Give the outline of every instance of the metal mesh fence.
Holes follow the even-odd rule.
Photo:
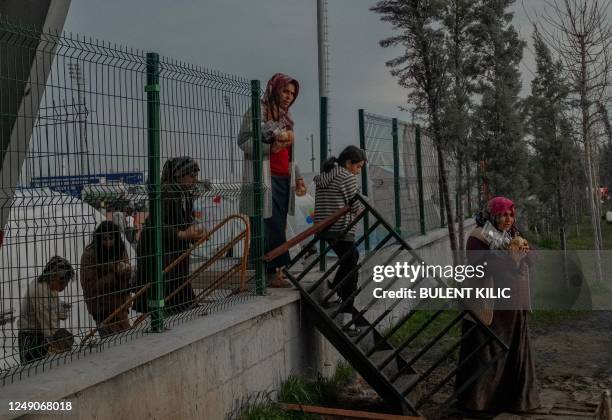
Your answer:
[[[375,207],[381,211],[386,220],[392,223],[395,217],[394,172],[392,127],[391,120],[383,117],[368,113],[365,113],[365,146],[367,151],[369,191],[370,198]],[[382,229],[370,239],[374,246],[380,240],[378,233],[382,233]]]
[[[426,132],[422,130],[421,135],[421,150],[423,174],[424,219],[426,232],[443,226],[443,220],[441,216],[442,201],[442,197],[440,189],[440,182],[438,160],[438,154],[433,142]]]
[[[246,259],[250,231],[239,202],[258,195],[259,178],[244,178],[244,167],[253,173],[258,161],[244,152],[255,136],[238,143],[238,131],[260,95],[249,81],[163,58],[155,65],[144,52],[79,37],[40,32],[1,21],[0,26],[0,224],[3,238],[0,247],[0,377],[2,383],[150,330],[152,319],[163,326],[226,307],[254,295],[253,271],[247,271]],[[259,206],[251,206],[248,215],[257,219]],[[244,190],[256,191],[245,198]],[[260,243],[260,236],[250,241]]]
[[[432,141],[422,129],[417,138],[417,126],[400,121],[397,122],[398,166],[399,184],[394,184],[393,119],[365,112],[363,113],[364,141],[368,156],[368,189],[370,200],[380,213],[389,221],[397,221],[396,212],[400,213],[399,222],[402,235],[406,237],[422,233],[421,217],[424,219],[424,229],[428,231],[443,226],[441,216],[441,198],[439,182],[437,151]],[[420,211],[419,198],[419,190],[422,184],[423,207]],[[395,203],[396,193],[399,198],[399,206]],[[399,188],[397,194],[394,188]],[[420,155],[420,163],[417,156]]]
[[[401,122],[399,125],[400,151],[400,164],[404,174],[400,181],[401,216],[402,234],[406,236],[412,236],[420,233],[419,195],[418,188],[419,183],[417,165],[416,149],[417,145],[416,140],[416,131],[413,125]]]

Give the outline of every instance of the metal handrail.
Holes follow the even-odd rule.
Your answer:
[[[246,290],[246,275],[249,252],[250,239],[251,235],[250,226],[250,222],[246,216],[239,214],[235,214],[229,216],[209,231],[191,247],[174,260],[163,270],[163,274],[166,274],[176,267],[179,263],[190,256],[192,252],[204,243],[209,240],[212,235],[227,224],[231,219],[237,219],[243,222],[244,228],[225,245],[220,249],[216,253],[193,272],[189,274],[184,282],[175,290],[169,295],[164,298],[165,302],[174,296],[191,282],[196,275],[210,267],[219,259],[226,255],[227,252],[240,241],[244,241],[244,248],[243,255],[239,263],[235,264],[210,286],[198,295],[194,301],[196,303],[202,300],[209,295],[221,285],[230,274],[235,272],[238,267],[240,270],[240,285],[238,292]],[[111,314],[99,324],[103,326],[113,319],[118,314],[131,306],[135,300],[148,290],[152,286],[153,282],[148,282]],[[100,326],[96,326],[85,336],[81,342],[81,346],[85,345],[89,339],[95,335]],[[148,312],[141,315],[135,320],[130,329],[134,328],[147,318],[151,314]]]
[[[346,214],[351,211],[351,206],[346,206],[337,210],[322,221],[309,228],[286,242],[282,245],[272,250],[263,256],[263,261],[269,262],[286,252],[309,237],[319,233],[335,223],[338,220]]]

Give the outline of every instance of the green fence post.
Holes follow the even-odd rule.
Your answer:
[[[392,118],[393,158],[394,180],[394,197],[395,219],[395,229],[398,234],[401,235],[401,215],[400,194],[400,190],[399,151],[398,126],[398,122],[397,118]]]
[[[365,151],[366,151],[365,117],[365,113],[364,109],[359,109],[358,112],[359,134],[360,142],[360,148]],[[368,172],[367,165],[365,165],[362,170],[362,194],[367,197],[368,195]],[[363,218],[364,228],[364,235],[369,229],[369,215],[370,214],[366,213]],[[369,235],[366,235],[364,243],[366,251],[370,251],[370,242]]]
[[[162,256],[162,214],[160,168],[160,100],[159,71],[159,55],[155,53],[147,53],[147,84],[145,88],[147,96],[148,142],[148,162],[149,216],[153,226],[152,236],[154,256],[151,269],[153,286],[151,295],[147,305],[152,308],[151,319],[151,331],[156,332],[162,332],[164,328],[164,290]]]
[[[420,126],[416,124],[415,129],[416,163],[417,167],[417,174],[418,196],[419,212],[420,230],[422,235],[426,234],[425,214],[424,205],[424,196],[423,173],[422,157],[421,138],[421,133]]]
[[[328,157],[328,98],[323,96],[320,99],[320,172],[323,173],[323,166],[325,161]],[[322,272],[326,270],[326,255],[322,255],[325,248],[325,241],[320,241],[319,245],[321,254],[319,268]]]
[[[253,144],[252,166],[253,174],[253,204],[254,214],[252,218],[253,222],[252,231],[252,240],[256,241],[252,248],[255,255],[250,257],[254,260],[256,279],[256,293],[260,295],[265,294],[265,265],[262,259],[265,247],[264,243],[263,202],[263,161],[262,138],[261,123],[260,80],[251,80],[251,101]]]

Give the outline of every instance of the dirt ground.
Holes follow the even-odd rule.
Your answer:
[[[452,408],[441,414],[436,403],[441,404],[452,391],[452,384],[443,388],[441,392],[435,396],[433,404],[427,406],[422,410],[428,419],[462,420],[475,419],[517,420],[522,419],[592,419],[603,392],[606,388],[612,391],[612,311],[594,311],[583,315],[578,319],[564,321],[560,324],[551,326],[532,325],[531,330],[533,350],[535,354],[537,374],[541,390],[542,407],[532,413],[499,413],[488,415],[477,415],[463,413]],[[375,411],[386,411],[383,403],[361,378],[357,378],[354,384],[346,389],[346,396],[352,407]],[[454,365],[450,364],[429,379],[433,383],[451,370]]]

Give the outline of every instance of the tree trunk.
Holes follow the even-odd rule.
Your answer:
[[[458,249],[463,251],[465,244],[465,234],[464,221],[465,217],[464,213],[463,202],[464,194],[465,196],[463,185],[463,153],[459,153],[458,160],[456,167],[457,171],[457,179],[456,177],[457,188],[458,204],[457,211],[458,233]]]
[[[563,197],[561,187],[561,177],[562,176],[558,175],[557,182],[557,210],[559,222],[559,238],[560,242],[561,250],[565,251],[567,249],[566,240],[566,230],[565,215],[563,201]]]
[[[467,206],[468,216],[471,216],[473,214],[472,199],[472,182],[469,162],[467,162],[466,165],[466,188]]]
[[[595,177],[593,171],[593,160],[590,134],[589,130],[591,121],[589,109],[590,105],[587,93],[587,81],[589,76],[587,70],[587,54],[584,37],[580,39],[581,62],[580,87],[580,104],[582,116],[582,138],[584,146],[585,160],[585,172],[587,180],[587,186],[592,225],[593,229],[593,240],[595,255],[595,261],[597,277],[597,282],[602,282],[603,278],[600,250],[601,250],[600,233],[600,219],[598,216],[598,209],[596,185],[594,185]]]
[[[449,234],[450,246],[452,251],[457,251],[457,243],[455,229],[452,212],[451,203],[449,192],[445,166],[441,148],[438,144],[436,147],[437,151],[440,180],[441,185],[447,224]],[[454,254],[452,258],[456,258]]]

